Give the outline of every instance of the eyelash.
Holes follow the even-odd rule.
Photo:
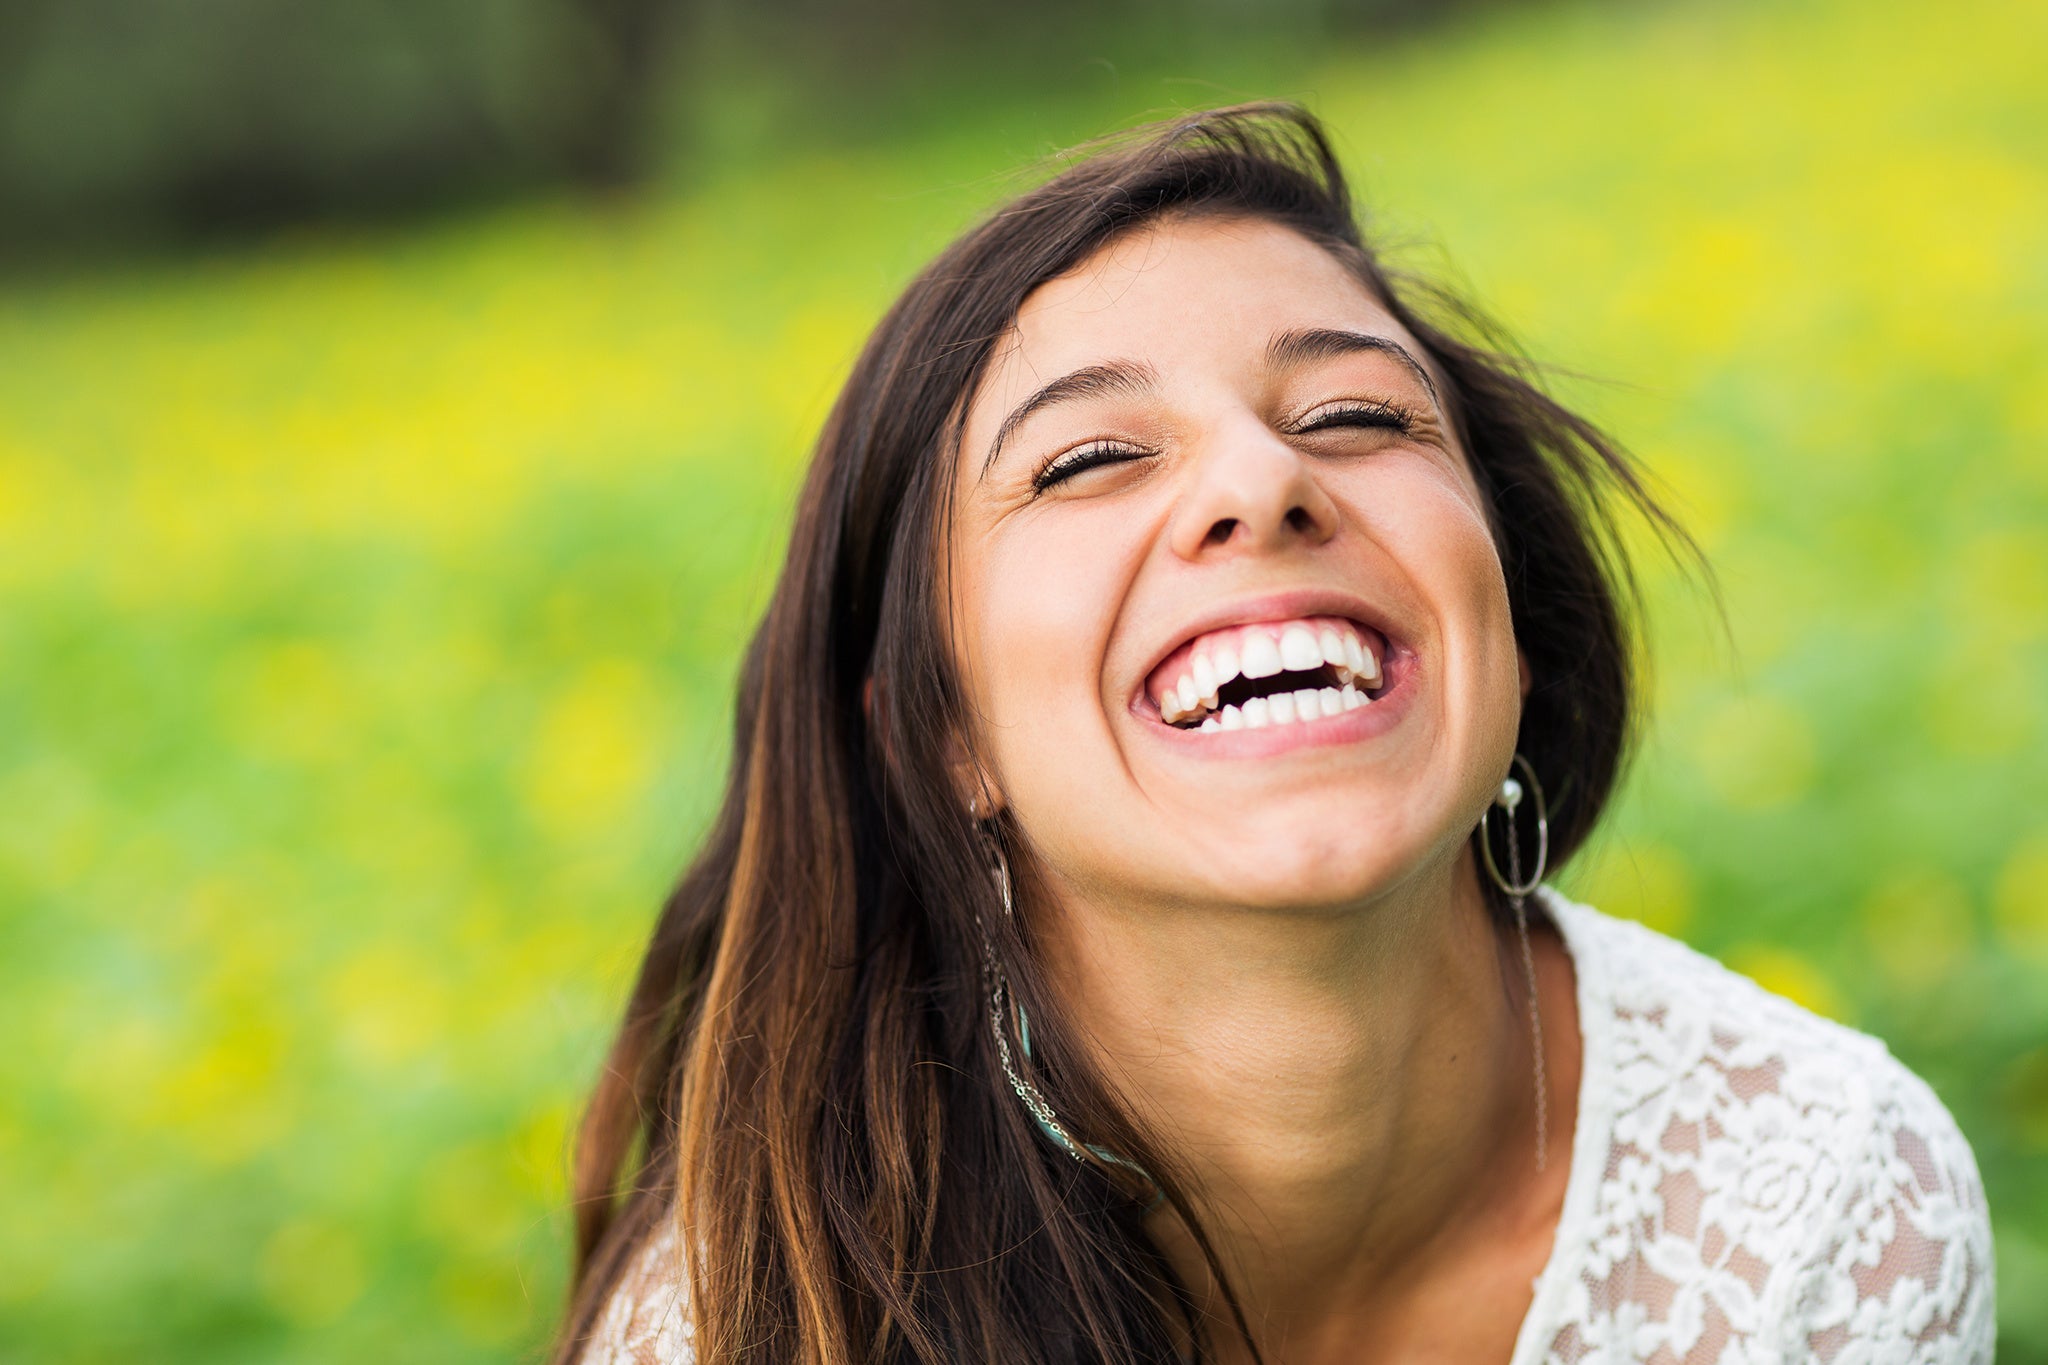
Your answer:
[[[1150,452],[1143,449],[1112,441],[1101,441],[1064,452],[1047,461],[1033,477],[1034,491],[1041,493],[1066,479],[1097,466],[1143,457]]]
[[[1415,424],[1414,415],[1409,409],[1395,402],[1384,400],[1352,400],[1327,407],[1318,413],[1314,420],[1294,428],[1297,433],[1335,427],[1382,428],[1396,430],[1404,434],[1411,432]]]
[[[1390,429],[1407,435],[1415,426],[1413,414],[1402,405],[1382,400],[1361,400],[1335,405],[1319,412],[1312,421],[1294,427],[1290,435],[1343,427]],[[1153,452],[1118,441],[1100,441],[1061,453],[1043,464],[1032,479],[1034,491],[1041,493],[1063,481],[1095,467],[1141,458]]]

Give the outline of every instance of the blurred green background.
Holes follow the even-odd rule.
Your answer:
[[[868,326],[928,255],[1054,147],[1173,109],[1265,96],[1301,97],[1332,122],[1380,233],[1409,265],[1465,280],[1663,480],[1722,575],[1733,642],[1702,592],[1651,552],[1656,718],[1624,801],[1567,888],[1686,939],[1811,1006],[1878,1035],[1934,1085],[1976,1147],[1998,1231],[2001,1360],[2048,1360],[2048,91],[2048,8],[2027,0],[1960,0],[1941,8],[1821,0],[1476,6],[1441,15],[1284,9],[1271,24],[1216,0],[1205,10],[1055,11],[1035,46],[926,29],[926,42],[797,41],[827,8],[783,4],[774,28],[716,14],[634,87],[610,159],[570,156],[623,69],[598,62],[554,142],[455,144],[445,172],[378,181],[370,133],[282,189],[242,143],[237,175],[150,176],[199,144],[172,118],[120,136],[76,57],[114,6],[80,4],[41,68],[0,43],[0,190],[14,186],[17,257],[0,280],[0,1355],[11,1361],[526,1361],[551,1327],[564,1280],[566,1143],[665,885],[689,854],[719,785],[735,656],[766,597],[808,443]],[[382,146],[404,145],[402,100],[335,98],[342,124],[385,117]],[[516,63],[478,81],[517,105]],[[235,127],[292,140],[245,103]]]

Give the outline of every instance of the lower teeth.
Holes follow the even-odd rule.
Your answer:
[[[1205,732],[1258,728],[1333,717],[1369,705],[1373,699],[1367,692],[1348,682],[1341,687],[1326,687],[1250,698],[1241,705],[1230,705],[1205,716],[1198,722],[1191,720],[1177,727]]]

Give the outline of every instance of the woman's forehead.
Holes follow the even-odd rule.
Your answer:
[[[1293,301],[1298,293],[1319,294],[1334,290],[1349,296],[1347,303],[1375,304],[1366,286],[1329,251],[1299,231],[1270,219],[1243,215],[1177,214],[1117,235],[1078,264],[1035,289],[1019,310],[1019,324],[1024,327],[1056,325],[1062,316],[1110,313],[1129,305],[1149,281],[1163,288],[1183,287],[1195,279],[1207,284],[1215,295],[1265,296],[1274,302]]]

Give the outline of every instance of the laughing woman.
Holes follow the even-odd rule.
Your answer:
[[[1875,1040],[1809,1014],[1675,942],[1541,886],[1587,839],[1613,789],[1638,705],[1617,517],[1642,513],[1674,535],[1616,449],[1375,261],[1317,124],[1288,107],[1193,116],[1096,153],[984,220],[918,277],[872,335],[819,441],[779,584],[742,669],[729,791],[708,842],[666,905],[580,1139],[576,1284],[555,1359],[589,1365],[1167,1362],[1989,1362],[1994,1271],[1986,1207],[1970,1149],[1936,1096]]]

